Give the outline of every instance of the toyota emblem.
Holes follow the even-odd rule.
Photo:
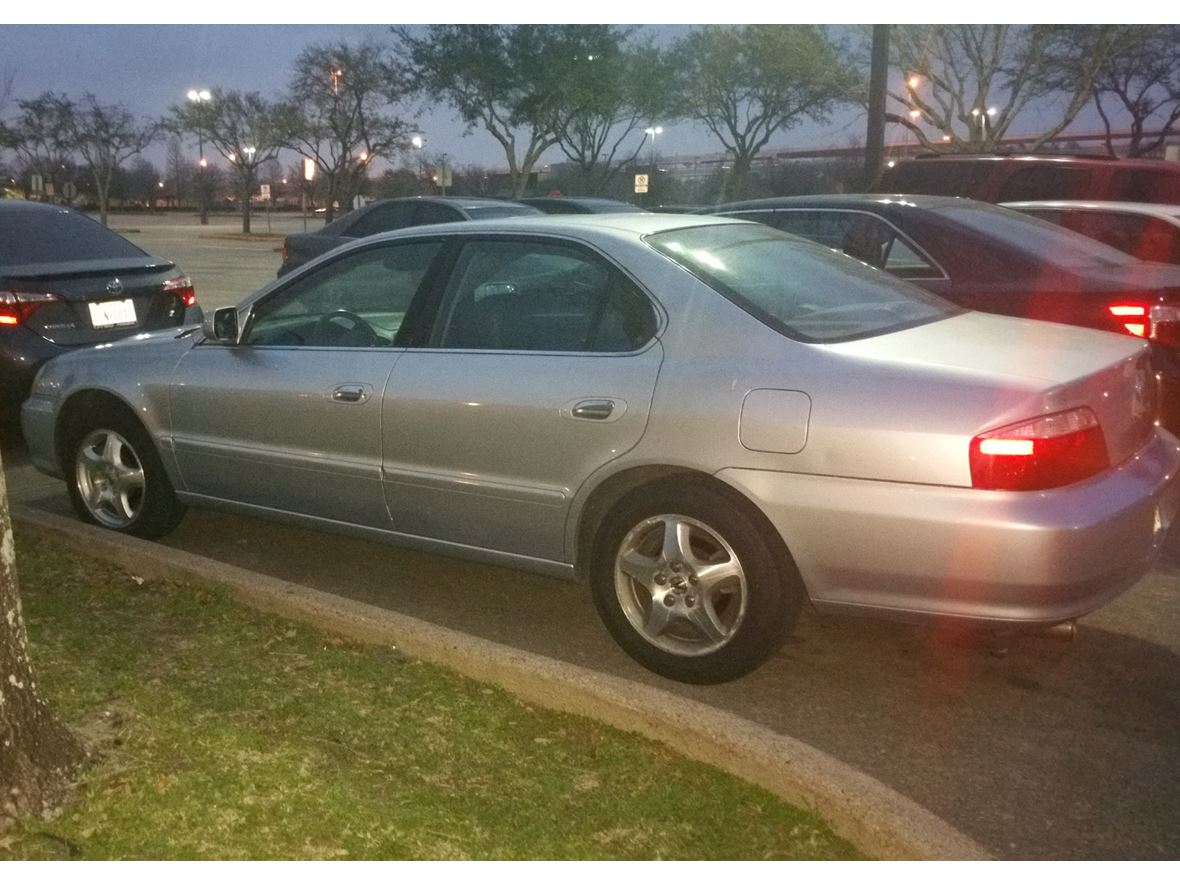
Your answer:
[[[124,291],[124,286],[119,278],[113,278],[106,286],[106,290],[109,294],[116,295],[120,294]]]

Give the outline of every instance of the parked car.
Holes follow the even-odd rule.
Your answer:
[[[412,197],[373,201],[334,220],[318,231],[288,235],[283,241],[282,260],[277,276],[282,276],[313,258],[350,241],[376,234],[416,226],[479,219],[541,214],[539,210],[511,201],[470,197]]]
[[[722,215],[761,222],[839,250],[970,309],[1085,326],[1136,336],[1151,341],[1162,387],[1161,408],[1166,427],[1180,433],[1180,268],[1135,260],[1121,252],[1057,226],[997,206],[955,197],[849,195],[782,198],[724,205],[715,210]]]
[[[1064,623],[1105,603],[1145,574],[1177,506],[1180,443],[1155,425],[1148,348],[1139,338],[971,312],[827,249],[757,224],[707,217],[637,214],[507,219],[430,227],[373,237],[324,257],[208,318],[201,335],[154,334],[46,363],[23,410],[23,427],[37,468],[66,480],[76,512],[91,523],[147,538],[170,532],[189,505],[219,507],[589,583],[601,618],[620,645],[644,666],[673,679],[713,683],[746,674],[778,647],[806,599],[825,610],[936,618],[1007,628]]]
[[[1106,244],[1140,260],[1180,264],[1180,205],[1091,201],[1031,201],[1003,204],[1008,208],[1058,225]]]
[[[900,161],[883,172],[880,189],[884,192],[966,197],[994,203],[1051,199],[1125,201],[1180,204],[1180,164],[1153,160],[1107,158],[1098,156],[992,155],[938,154]]]
[[[649,211],[630,203],[612,199],[589,197],[521,197],[517,202],[533,207],[546,214],[593,214],[616,213],[639,213]]]
[[[197,324],[203,319],[191,280],[170,261],[150,255],[122,237],[74,209],[5,198],[0,201],[0,411],[12,415],[28,393],[35,371],[49,358],[78,347],[108,342],[145,331]]]

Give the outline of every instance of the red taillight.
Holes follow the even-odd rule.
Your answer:
[[[165,281],[161,287],[162,291],[175,294],[186,308],[191,307],[196,304],[196,296],[192,281],[186,276],[181,276]]]
[[[1150,337],[1151,331],[1149,308],[1146,304],[1138,303],[1119,303],[1109,304],[1108,311],[1123,327],[1127,332],[1138,337]]]
[[[18,326],[24,324],[35,311],[46,304],[57,301],[58,297],[51,293],[23,292],[9,292],[0,292],[0,326]]]
[[[1081,407],[1068,411],[1049,415],[989,431],[974,438],[970,446],[970,467],[973,487],[981,489],[1024,491],[1054,488],[1080,481],[1107,469],[1110,464],[1103,433],[1097,418],[1089,408]]]

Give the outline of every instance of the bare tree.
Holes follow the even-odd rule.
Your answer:
[[[157,136],[158,124],[151,122],[140,122],[128,111],[119,105],[102,105],[93,94],[86,93],[79,105],[71,104],[67,117],[72,145],[90,168],[99,202],[101,223],[105,226],[108,222],[110,187],[114,171],[130,158],[141,153]]]
[[[733,157],[732,195],[741,196],[753,158],[777,134],[807,120],[823,121],[834,106],[857,99],[861,86],[860,78],[843,58],[841,50],[820,29],[810,25],[751,25],[742,27],[707,26],[692,32],[672,46],[673,67],[679,72],[678,94],[682,114],[704,123]]]
[[[892,62],[904,72],[903,88],[888,93],[897,104],[885,118],[906,127],[923,147],[935,151],[986,152],[995,148],[1032,101],[1041,100],[1039,133],[1032,136],[1029,148],[1034,151],[1066,128],[1090,99],[1095,78],[1113,50],[1115,35],[1112,26],[1088,26],[1087,39],[1072,46],[1062,42],[1062,25],[954,25],[902,25],[891,28]],[[1053,98],[1060,102],[1054,114],[1046,109]],[[1068,63],[1070,77],[1061,77],[1062,65]]]
[[[242,232],[250,233],[251,201],[258,183],[258,170],[263,164],[278,157],[280,151],[290,140],[290,115],[285,109],[265,100],[258,93],[224,92],[215,88],[210,101],[172,107],[172,116],[166,125],[176,131],[201,132],[228,163],[242,210]]]
[[[561,88],[567,105],[557,124],[558,148],[578,168],[578,191],[594,195],[604,194],[621,171],[634,163],[645,142],[644,127],[670,114],[668,98],[671,91],[672,75],[663,55],[650,41],[631,47],[625,43],[632,31],[611,26],[600,26],[594,44],[587,53],[576,58],[567,71],[567,83]]]
[[[7,127],[5,134],[5,146],[13,150],[22,162],[27,172],[39,175],[59,193],[64,182],[72,179],[74,147],[72,136],[73,105],[65,94],[46,92],[35,98],[17,101],[19,113],[14,123]]]
[[[15,551],[3,468],[0,462],[0,819],[25,814],[38,814],[54,805],[68,783],[70,774],[85,758],[85,752],[79,741],[53,714],[36,680],[30,656],[27,634],[23,619],[17,575]]]
[[[342,43],[307,46],[296,59],[290,90],[291,146],[314,161],[327,195],[326,220],[331,222],[336,202],[345,207],[359,191],[369,169],[378,158],[391,159],[406,147],[409,125],[391,112],[391,107],[404,97],[403,81],[399,69],[388,56],[388,49],[370,41],[354,45]]]
[[[482,127],[502,146],[509,169],[514,197],[523,195],[531,173],[544,152],[559,142],[558,128],[569,106],[563,88],[569,85],[571,69],[593,52],[600,39],[597,26],[571,25],[431,25],[426,37],[416,38],[405,28],[394,28],[402,49],[408,57],[407,81],[417,93],[451,104],[469,128]]]
[[[1115,155],[1110,105],[1130,118],[1130,138],[1126,153],[1130,157],[1144,156],[1158,149],[1175,130],[1180,119],[1180,25],[1125,25],[1117,27],[1115,47],[1099,70],[1092,89],[1093,99],[1104,124],[1108,153]],[[1089,42],[1080,26],[1070,29],[1070,43],[1080,42],[1083,52]]]

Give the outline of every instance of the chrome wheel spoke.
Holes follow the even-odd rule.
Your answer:
[[[711,599],[702,598],[699,602],[688,610],[688,620],[711,643],[718,644],[728,638],[729,632],[718,618]]]
[[[108,433],[103,444],[102,451],[102,460],[109,465],[119,465],[122,448],[121,440],[113,433]]]
[[[672,620],[672,609],[664,604],[662,600],[663,594],[661,593],[658,598],[654,596],[643,627],[648,636],[653,639],[659,637],[666,629],[668,625]]]
[[[669,517],[665,519],[662,555],[667,562],[671,563],[692,561],[692,556],[690,542],[691,526],[685,522],[674,517]]]
[[[640,583],[650,591],[654,585],[655,574],[658,570],[658,561],[643,555],[632,548],[621,554],[618,560],[618,567],[624,574]]]
[[[136,452],[128,442],[115,431],[99,429],[90,433],[78,447],[75,464],[76,487],[83,504],[95,521],[110,528],[123,529],[137,519],[142,508],[147,479]]]
[[[737,562],[731,559],[720,563],[705,565],[697,568],[695,573],[700,585],[700,592],[707,597],[716,592],[728,592],[724,590],[718,590],[719,586],[729,582],[740,582],[742,574]]]

